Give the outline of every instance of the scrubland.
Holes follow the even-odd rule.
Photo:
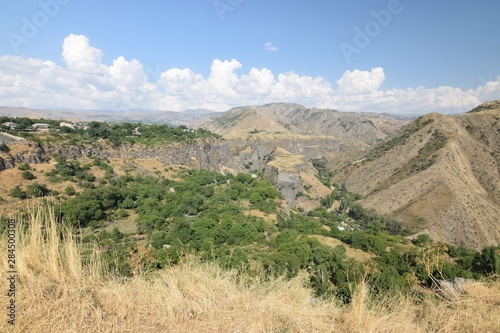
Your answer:
[[[34,208],[25,216],[7,216],[16,220],[16,326],[8,324],[6,314],[0,322],[0,332],[255,332],[500,332],[500,283],[494,280],[480,282],[469,285],[464,295],[452,300],[443,299],[433,290],[422,290],[419,298],[400,295],[374,297],[366,284],[359,284],[350,304],[342,304],[337,301],[313,298],[302,273],[292,279],[250,276],[234,271],[221,269],[216,263],[204,263],[194,258],[187,258],[180,263],[152,273],[138,271],[130,278],[119,277],[105,269],[99,254],[80,243],[72,231],[57,224],[55,215],[49,211]],[[7,262],[7,232],[0,236],[0,275],[2,279],[1,308],[5,310],[9,299],[6,295],[8,269]]]

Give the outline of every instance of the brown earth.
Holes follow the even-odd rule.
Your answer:
[[[469,247],[478,249],[488,245],[497,245],[500,241],[500,166],[499,153],[500,131],[500,110],[498,101],[486,104],[467,114],[448,116],[435,113],[421,117],[420,124],[429,123],[418,128],[416,120],[383,142],[387,145],[392,142],[391,148],[380,154],[380,143],[353,159],[354,163],[349,166],[345,163],[336,165],[337,171],[336,180],[345,182],[349,190],[366,196],[362,202],[365,206],[374,208],[380,213],[391,215],[401,221],[414,232],[429,229],[432,238],[449,242],[458,245],[462,243]],[[396,144],[394,138],[410,132],[412,127],[417,130],[405,140]]]

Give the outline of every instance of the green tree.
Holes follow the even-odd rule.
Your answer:
[[[477,260],[476,269],[484,274],[484,273],[489,274],[500,274],[500,245],[495,246],[490,246],[486,247],[482,250],[481,254],[477,256]]]
[[[84,227],[88,225],[96,226],[107,217],[99,200],[90,196],[84,194],[62,203],[61,209],[63,213],[63,218],[72,225]]]
[[[236,177],[235,176],[235,180],[243,184],[249,184],[253,182],[254,180],[251,175],[243,173],[238,173]]]
[[[417,236],[415,240],[413,240],[413,243],[418,246],[423,246],[426,244],[432,244],[433,242],[432,238],[429,235],[425,234],[421,234]]]
[[[255,205],[263,200],[262,196],[258,193],[255,192],[251,194],[249,198],[250,203]]]
[[[64,191],[66,195],[71,196],[75,195],[76,193],[76,192],[73,186],[70,185],[66,187]]]
[[[277,276],[286,276],[287,278],[291,278],[297,275],[297,274],[300,269],[301,265],[300,259],[296,255],[288,253],[279,252],[277,253],[272,253],[264,260],[263,264],[264,268],[270,275]]]
[[[115,242],[117,242],[123,239],[124,238],[124,234],[116,227],[114,227],[110,235],[110,238]]]

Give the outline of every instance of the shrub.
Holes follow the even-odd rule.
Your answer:
[[[26,192],[21,189],[19,185],[18,185],[10,191],[10,195],[13,197],[21,199],[26,199],[27,197],[27,196]]]
[[[72,196],[76,194],[76,191],[73,186],[70,185],[66,187],[64,191],[66,195],[71,196]]]
[[[25,163],[21,164],[18,168],[18,170],[24,171],[28,170],[32,170],[28,163]]]
[[[117,210],[115,214],[116,214],[116,217],[121,219],[122,218],[128,217],[129,216],[128,212],[124,209],[120,209],[118,210]]]
[[[33,173],[27,170],[22,173],[22,178],[29,180],[35,179],[36,178]]]
[[[4,143],[0,143],[0,151],[3,152],[8,153],[10,150],[10,148]]]
[[[414,241],[413,239],[413,243],[418,246],[422,246],[426,244],[432,244],[433,242],[432,238],[429,235],[425,234],[420,234],[422,235],[418,235]]]
[[[47,196],[50,192],[50,190],[44,184],[34,183],[34,184],[27,186],[27,189],[28,193],[34,197],[40,197]]]

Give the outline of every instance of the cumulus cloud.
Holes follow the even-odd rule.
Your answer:
[[[265,49],[269,51],[278,51],[278,47],[273,45],[273,43],[272,42],[268,42],[266,43],[265,44]]]
[[[104,69],[104,67],[101,63],[101,59],[103,55],[103,51],[90,46],[88,38],[82,35],[77,35],[71,34],[64,39],[62,57],[68,68],[74,71],[91,72],[98,72]]]
[[[500,76],[479,82],[477,89],[464,90],[449,86],[433,88],[423,87],[383,90],[382,85],[385,79],[384,69],[379,67],[366,71],[357,70],[346,71],[334,86],[322,77],[309,77],[292,72],[275,74],[267,68],[253,68],[239,75],[244,65],[236,60],[213,60],[208,78],[190,69],[171,68],[153,78],[149,78],[141,61],[119,57],[109,66],[102,64],[103,51],[93,47],[86,36],[70,35],[64,40],[62,55],[64,66],[58,66],[55,62],[7,55],[0,58],[0,105],[48,108],[96,109],[119,110],[136,108],[179,111],[191,108],[206,108],[221,111],[240,105],[258,105],[274,102],[292,102],[311,107],[333,108],[345,111],[364,111],[410,113],[423,113],[430,112],[455,113],[467,111],[487,100],[500,99]]]
[[[499,100],[500,98],[500,76],[497,76],[496,79],[493,79],[489,81],[484,82],[484,85],[478,87],[477,90],[477,95],[479,99],[483,101],[494,100]]]
[[[378,91],[382,84],[385,79],[384,69],[378,67],[368,71],[362,71],[358,70],[350,71],[346,71],[342,77],[337,82],[340,91],[347,94],[365,94],[373,92]]]

